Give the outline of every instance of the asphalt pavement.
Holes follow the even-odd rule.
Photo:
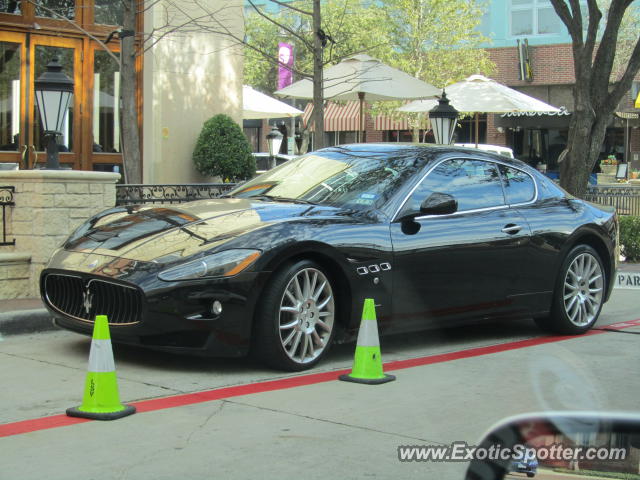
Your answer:
[[[375,387],[337,381],[338,374],[351,366],[354,345],[337,345],[320,365],[310,372],[292,374],[270,371],[247,359],[200,359],[122,346],[114,347],[121,401],[139,406],[137,414],[111,422],[69,422],[63,411],[81,402],[91,339],[51,327],[42,305],[32,300],[2,302],[0,350],[2,392],[0,403],[0,480],[61,479],[203,479],[207,478],[322,479],[418,478],[463,479],[466,462],[399,462],[399,445],[447,445],[457,440],[475,444],[490,426],[507,416],[526,412],[569,410],[638,412],[640,393],[640,334],[640,327],[633,323],[616,332],[607,327],[640,318],[636,289],[616,288],[592,333],[568,339],[544,336],[531,321],[497,322],[381,338],[382,352],[387,371],[398,376],[396,381]],[[624,264],[623,271],[637,271]]]

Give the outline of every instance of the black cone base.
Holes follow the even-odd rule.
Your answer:
[[[396,376],[392,375],[385,374],[384,378],[370,379],[366,379],[353,377],[348,374],[344,374],[339,376],[339,380],[356,383],[366,384],[373,385],[381,384],[396,380]]]
[[[79,407],[68,408],[66,411],[67,416],[74,417],[84,418],[96,420],[115,420],[132,414],[136,412],[136,407],[128,405],[124,405],[125,409],[114,412],[89,412],[80,410]]]

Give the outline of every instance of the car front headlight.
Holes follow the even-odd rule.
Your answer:
[[[220,252],[164,270],[158,274],[158,278],[164,281],[174,281],[218,277],[231,277],[243,271],[257,260],[261,254],[261,251],[253,249],[233,249]]]

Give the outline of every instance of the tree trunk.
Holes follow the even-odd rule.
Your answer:
[[[607,127],[618,105],[631,86],[633,80],[640,70],[640,40],[637,40],[630,55],[624,71],[616,81],[612,81],[612,73],[622,20],[631,3],[631,0],[611,0],[606,13],[606,24],[603,30],[599,25],[602,18],[602,13],[596,0],[587,0],[588,16],[578,11],[578,1],[551,0],[554,9],[567,28],[572,38],[572,45],[575,77],[576,83],[574,87],[574,110],[571,121],[567,146],[568,153],[560,166],[560,181],[562,186],[571,193],[579,197],[583,197],[587,189],[589,177],[599,158]]]
[[[300,155],[307,153],[309,148],[310,134],[310,129],[308,125],[307,127],[303,128],[301,126],[300,134],[301,132],[302,141],[298,151],[297,154]]]
[[[313,60],[313,103],[314,107],[312,116],[314,125],[314,140],[313,149],[317,150],[324,147],[324,109],[323,86],[323,50],[322,41],[319,36],[318,33],[321,28],[321,9],[320,0],[313,0],[313,29],[314,37]]]
[[[122,144],[125,175],[125,182],[131,184],[142,183],[140,142],[137,98],[136,94],[137,77],[135,65],[136,59],[136,45],[135,36],[127,36],[121,39],[121,88],[122,110]],[[124,0],[123,30],[136,32],[136,13],[138,6],[138,0]]]
[[[588,93],[576,87],[574,93],[576,105],[571,120],[569,130],[569,136],[567,144],[568,154],[560,165],[560,185],[575,197],[583,198],[587,189],[590,175],[599,159],[601,148],[605,137],[607,125],[613,112],[600,111],[596,117]]]

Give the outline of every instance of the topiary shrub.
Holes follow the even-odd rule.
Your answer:
[[[240,126],[228,116],[223,114],[218,114],[205,122],[196,144],[193,154],[193,161],[198,172],[203,175],[221,177],[223,181],[237,181],[246,179],[255,175],[256,165],[250,146]]]
[[[620,216],[620,241],[622,254],[626,257],[626,261],[635,262],[640,262],[640,217],[636,216]]]

